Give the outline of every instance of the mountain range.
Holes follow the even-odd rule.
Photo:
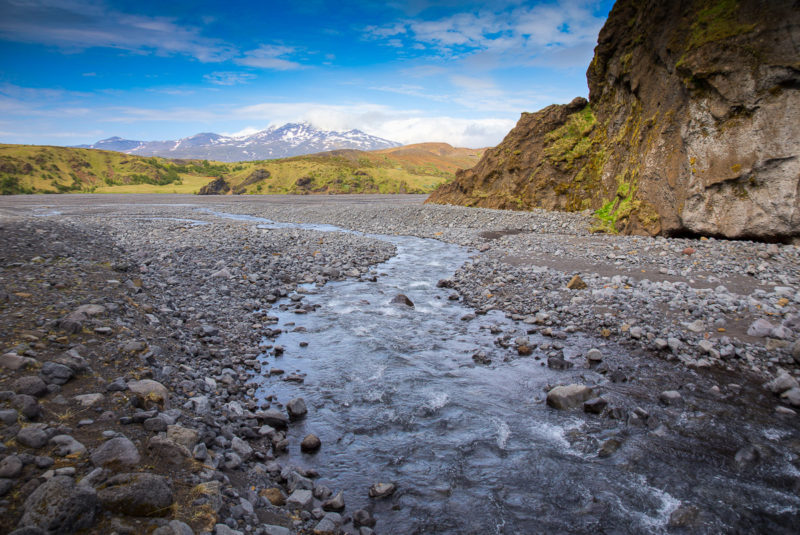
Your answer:
[[[113,137],[102,140],[90,145],[80,145],[75,147],[108,150],[143,156],[158,156],[170,158],[203,159],[228,162],[262,160],[296,156],[340,149],[353,149],[367,151],[397,147],[401,144],[364,133],[359,130],[350,130],[345,132],[321,130],[308,123],[288,123],[279,127],[274,126],[250,135],[240,136],[228,136],[212,133],[201,133],[177,140],[159,141],[139,141]]]

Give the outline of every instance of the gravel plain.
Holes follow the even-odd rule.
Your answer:
[[[514,212],[423,204],[420,196],[211,197],[74,195],[0,198],[0,436],[0,531],[19,533],[71,533],[84,528],[97,533],[284,533],[387,532],[368,510],[350,511],[345,505],[346,494],[367,489],[330,489],[313,481],[318,474],[287,462],[284,452],[319,447],[310,436],[301,444],[288,443],[286,429],[307,410],[302,399],[254,399],[254,377],[275,372],[288,382],[303,382],[303,375],[264,366],[263,357],[276,360],[284,349],[275,343],[273,307],[314,314],[303,298],[304,285],[379,276],[374,267],[394,255],[394,247],[372,235],[391,234],[434,238],[471,248],[473,258],[440,285],[453,289],[479,315],[495,309],[563,346],[574,333],[596,337],[601,356],[615,347],[709,377],[721,372],[733,380],[715,387],[722,395],[756,387],[772,407],[771,417],[796,431],[800,392],[800,247],[790,245],[707,239],[673,239],[592,234],[589,214]],[[366,234],[259,228],[256,220],[222,218],[217,212],[295,223],[332,225]],[[666,406],[679,403],[682,385],[665,384],[654,392]],[[536,349],[511,334],[498,335],[498,344],[526,353]],[[578,365],[597,356],[550,353],[553,363]],[[377,481],[369,496],[379,499],[393,492]]]

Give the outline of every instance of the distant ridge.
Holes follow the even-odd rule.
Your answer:
[[[75,148],[86,148],[108,150],[143,156],[158,156],[170,158],[203,159],[228,162],[261,160],[290,157],[342,149],[352,149],[366,151],[398,147],[402,144],[367,134],[359,130],[351,130],[343,132],[318,129],[308,123],[301,123],[288,123],[279,127],[273,127],[245,136],[225,136],[214,133],[200,133],[178,140],[156,141],[139,141],[113,137],[101,140],[91,145],[80,145]]]

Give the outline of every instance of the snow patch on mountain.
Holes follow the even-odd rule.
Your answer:
[[[173,158],[206,159],[229,162],[279,158],[295,156],[339,149],[375,150],[400,146],[402,144],[367,134],[359,130],[351,130],[344,132],[321,130],[306,122],[300,123],[288,123],[280,127],[274,126],[250,135],[236,136],[225,136],[213,133],[200,133],[179,140],[157,141],[135,141],[114,137],[99,141],[92,145],[83,145],[79,147],[109,150],[145,156],[163,156]]]

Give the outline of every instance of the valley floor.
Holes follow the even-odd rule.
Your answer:
[[[570,446],[593,458],[613,458],[617,449],[663,446],[651,463],[679,454],[685,472],[715,468],[760,496],[734,513],[709,504],[726,500],[676,499],[654,531],[752,530],[790,533],[800,525],[800,419],[800,247],[739,241],[671,239],[590,234],[591,218],[581,214],[503,211],[423,204],[423,195],[321,196],[39,195],[0,197],[0,532],[24,526],[92,532],[222,533],[369,532],[394,533],[392,515],[403,514],[404,490],[376,486],[369,498],[366,488],[330,488],[316,479],[327,471],[300,454],[299,422],[305,418],[306,404],[284,394],[314,377],[282,366],[284,314],[311,317],[320,306],[310,295],[332,281],[372,282],[384,276],[379,265],[396,254],[396,247],[376,235],[426,237],[468,248],[470,259],[437,285],[468,310],[459,321],[492,331],[493,349],[463,355],[469,365],[495,370],[524,361],[548,369],[548,386],[587,385],[593,394],[574,403],[588,430],[567,437]],[[261,218],[307,226],[264,228]],[[647,461],[627,450],[626,471]],[[530,392],[531,402],[544,407],[547,391]],[[355,233],[327,232],[307,225],[332,225]],[[310,402],[308,412],[323,410]]]

